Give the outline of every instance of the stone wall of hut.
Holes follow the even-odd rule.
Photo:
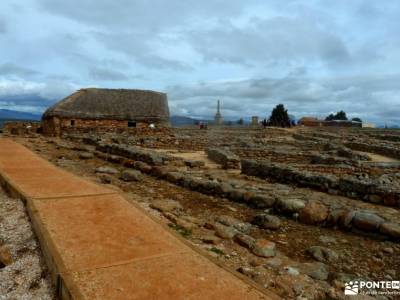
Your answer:
[[[44,134],[50,136],[60,136],[63,134],[86,133],[93,132],[114,132],[118,133],[126,131],[134,130],[138,130],[148,128],[151,122],[143,122],[123,120],[94,120],[86,119],[64,118],[53,117],[42,121],[43,131]],[[156,127],[164,127],[168,124],[156,124]]]

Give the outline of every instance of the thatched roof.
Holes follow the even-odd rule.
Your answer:
[[[169,122],[169,111],[167,98],[167,94],[152,91],[142,90],[116,89],[105,89],[89,88],[87,89],[82,89],[65,98],[48,109],[43,115],[43,119],[54,117],[85,119],[100,119],[146,121],[153,122]]]

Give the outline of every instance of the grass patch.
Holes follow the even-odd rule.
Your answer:
[[[210,248],[207,250],[215,253],[219,255],[225,255],[224,251],[223,251],[220,249],[213,247],[211,248]]]
[[[169,223],[168,226],[177,232],[183,237],[185,238],[189,238],[192,234],[192,230],[188,229],[185,228],[179,225],[173,223]]]

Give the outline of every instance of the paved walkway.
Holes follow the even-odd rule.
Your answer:
[[[57,287],[58,296],[63,299],[206,299],[279,299],[274,295],[266,296],[249,282],[245,281],[201,255],[150,217],[139,208],[128,202],[121,195],[114,191],[84,180],[60,169],[36,155],[23,146],[8,139],[0,139],[0,182],[10,193],[24,198],[35,231],[40,241],[45,258]]]

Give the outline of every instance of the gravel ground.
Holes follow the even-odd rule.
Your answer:
[[[38,299],[42,300],[51,299],[55,299],[54,294],[54,290],[48,272],[44,263],[38,242],[32,230],[29,218],[26,213],[25,208],[21,200],[9,198],[0,188],[0,246],[10,251],[13,259],[12,263],[0,269],[0,299],[24,299]]]

